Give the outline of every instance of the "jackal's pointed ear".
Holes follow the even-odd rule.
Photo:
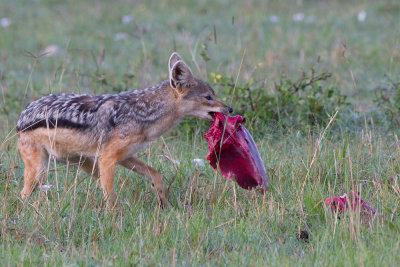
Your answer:
[[[170,57],[169,62],[169,70],[170,72],[172,68],[175,63],[179,61],[183,61],[182,57],[176,52],[173,52]]]
[[[175,89],[179,87],[191,87],[194,83],[194,78],[191,70],[187,64],[182,60],[177,60],[170,68],[169,73],[170,83],[171,87]],[[171,56],[171,59],[172,59],[175,54],[179,57],[179,55],[175,53]],[[171,60],[170,61],[171,64]]]

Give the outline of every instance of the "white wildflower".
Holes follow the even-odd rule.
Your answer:
[[[279,22],[279,17],[275,15],[271,15],[273,16],[270,16],[270,22],[275,24]]]
[[[178,160],[171,160],[172,162],[173,163],[179,166],[180,165],[180,161]]]
[[[297,13],[293,15],[293,21],[298,22],[303,21],[305,16],[304,17],[304,13]]]
[[[357,16],[358,21],[360,22],[364,22],[366,19],[367,14],[366,11],[363,10],[359,12]]]
[[[10,26],[11,24],[11,20],[9,18],[5,17],[4,17],[0,19],[0,23],[1,27],[6,28]]]
[[[49,184],[51,185],[42,185],[41,184],[40,189],[46,192],[52,189],[53,185]]]
[[[133,20],[133,16],[131,15],[124,15],[121,20],[123,24],[128,24]]]
[[[204,160],[199,158],[196,158],[191,161],[201,167],[204,167],[205,165]]]

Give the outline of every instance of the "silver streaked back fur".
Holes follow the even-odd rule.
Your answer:
[[[136,124],[138,126],[153,122],[168,114],[171,110],[164,95],[168,92],[169,81],[166,80],[150,88],[128,92],[123,92],[116,94],[92,95],[66,94],[51,94],[43,97],[29,104],[21,114],[17,123],[17,132],[32,130],[39,127],[47,127],[51,128],[58,127],[72,128],[87,132],[95,142],[101,138],[104,142],[109,138],[114,128],[119,127],[125,128],[130,125]]]

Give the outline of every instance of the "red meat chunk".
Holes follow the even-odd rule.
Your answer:
[[[368,220],[375,216],[376,212],[375,208],[367,204],[364,200],[360,198],[360,192],[350,193],[350,195],[345,194],[341,196],[335,197],[330,197],[325,200],[325,206],[329,208],[332,213],[338,212],[339,215],[343,213],[348,210],[355,210],[360,207],[360,211],[363,218]]]
[[[237,116],[233,117],[224,115],[220,113],[215,113],[215,119],[207,133],[203,136],[207,139],[209,146],[208,146],[210,153],[207,158],[214,169],[219,170],[224,178],[235,179],[239,186],[245,189],[260,188],[261,193],[268,189],[268,178],[263,163],[253,139],[251,135],[242,124],[246,119],[241,116]]]

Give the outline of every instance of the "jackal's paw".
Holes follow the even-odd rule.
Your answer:
[[[20,194],[22,200],[24,200],[24,201],[31,195],[32,189],[28,188],[27,188],[24,187]]]
[[[158,198],[159,206],[163,209],[169,207],[171,207],[171,205],[167,198],[165,197],[165,193],[158,193]]]

